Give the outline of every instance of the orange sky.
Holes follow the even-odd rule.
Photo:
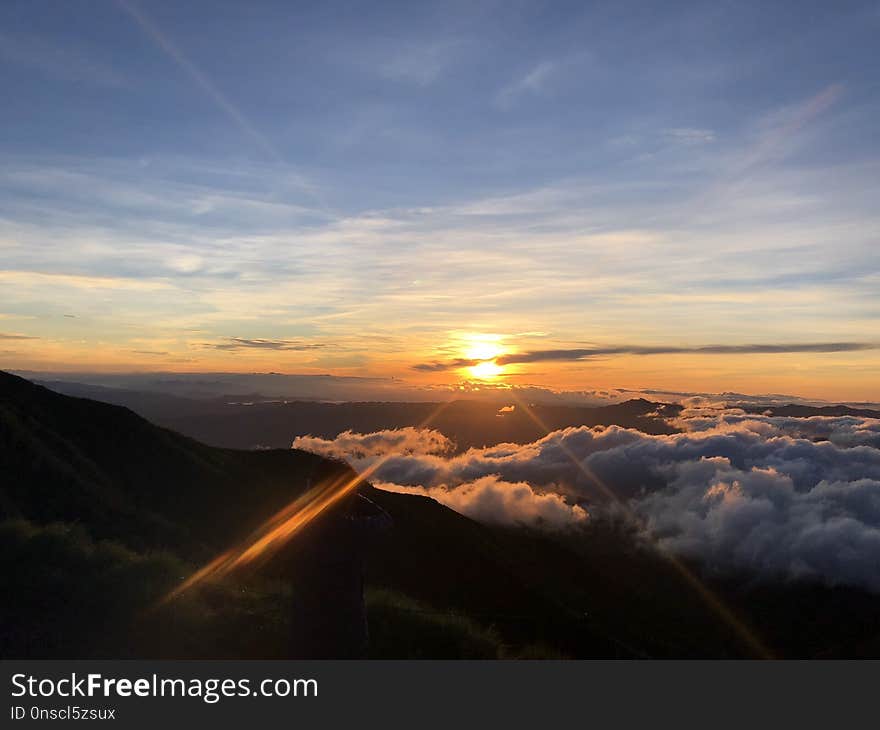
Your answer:
[[[53,371],[137,372],[152,371],[208,372],[275,372],[396,378],[414,385],[444,385],[466,380],[498,385],[536,385],[557,390],[589,390],[618,388],[717,393],[727,391],[754,394],[779,393],[835,401],[880,401],[877,373],[880,366],[880,351],[872,349],[853,351],[713,354],[681,353],[599,355],[576,361],[548,361],[503,364],[504,358],[530,352],[560,349],[554,341],[551,349],[544,334],[509,335],[454,331],[439,346],[412,352],[326,352],[324,347],[308,350],[285,350],[279,341],[252,342],[237,349],[217,350],[197,341],[144,344],[141,352],[110,342],[85,338],[79,341],[42,339],[6,339],[1,346],[15,348],[5,354],[5,369]],[[432,371],[417,370],[416,365],[433,362],[449,368]]]

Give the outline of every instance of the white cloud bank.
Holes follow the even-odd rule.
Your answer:
[[[331,441],[307,436],[296,439],[292,446],[344,459],[359,471],[381,459],[372,480],[377,486],[394,491],[425,494],[472,518],[488,523],[537,525],[557,529],[584,524],[590,511],[601,511],[612,493],[640,520],[644,533],[664,549],[699,560],[712,570],[745,570],[766,578],[812,579],[880,591],[880,419],[845,417],[780,418],[750,415],[718,405],[700,403],[687,410],[675,421],[683,433],[656,436],[614,426],[566,428],[529,444],[503,444],[452,455],[451,443],[437,431],[411,428],[366,434],[346,432]]]
[[[330,440],[308,436],[296,438],[293,447],[344,460],[360,472],[379,459],[384,460],[371,480],[376,487],[391,491],[429,496],[441,503],[478,521],[490,524],[539,526],[551,529],[559,529],[582,523],[587,519],[587,511],[581,506],[568,504],[563,496],[552,490],[536,490],[525,480],[510,481],[491,473],[483,473],[469,479],[451,470],[443,472],[442,464],[457,461],[444,457],[453,450],[453,443],[438,431],[408,427],[365,434],[347,431]]]
[[[523,525],[555,529],[562,529],[586,522],[588,512],[581,506],[568,504],[562,496],[551,492],[544,493],[538,492],[526,482],[508,482],[491,475],[450,487],[443,484],[430,488],[419,486],[405,486],[388,482],[373,482],[376,487],[390,491],[428,496],[458,512],[486,524]]]

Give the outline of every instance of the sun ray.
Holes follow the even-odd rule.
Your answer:
[[[658,552],[679,574],[713,612],[717,616],[739,636],[756,656],[763,659],[774,659],[774,655],[755,632],[725,604],[721,598],[714,592],[686,565],[674,555],[658,547]],[[567,458],[614,503],[622,508],[627,516],[640,526],[644,526],[643,520],[591,469],[569,448],[560,440],[558,445]],[[510,395],[528,416],[546,435],[552,432],[530,406],[517,396],[516,392],[512,390]]]
[[[374,462],[361,472],[353,476],[343,475],[323,481],[308,490],[269,518],[242,543],[222,553],[191,575],[161,599],[158,605],[167,603],[204,581],[221,577],[260,559],[266,560],[276,553],[309,523],[324,511],[367,480],[389,459],[396,455],[390,452]],[[425,428],[444,411],[450,401],[439,403],[416,428]]]

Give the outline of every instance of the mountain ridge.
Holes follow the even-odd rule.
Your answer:
[[[34,526],[67,524],[87,533],[86,540],[113,540],[148,555],[171,551],[195,567],[248,534],[257,524],[295,497],[308,480],[339,471],[354,475],[346,465],[293,449],[246,451],[213,448],[149,423],[126,408],[62,395],[0,371],[0,469],[10,477],[0,489],[1,517],[6,524],[23,519]],[[418,599],[440,602],[449,609],[490,617],[510,613],[510,604],[525,612],[546,615],[556,611],[572,612],[522,574],[511,555],[538,548],[558,561],[562,557],[575,569],[575,557],[542,537],[513,536],[482,526],[426,497],[383,492],[367,486],[362,490],[391,514],[396,524],[368,561],[368,580],[380,586],[404,591]],[[620,652],[613,642],[583,628],[582,639],[596,653]],[[39,583],[40,573],[51,566],[38,565],[21,579]],[[244,501],[238,480],[249,481]],[[570,621],[560,620],[560,627],[570,630]],[[514,626],[511,635],[522,634]]]
[[[289,448],[245,451],[209,446],[149,422],[125,408],[62,395],[0,371],[0,565],[5,583],[0,605],[0,657],[45,657],[282,658],[290,583],[283,575],[242,575],[204,586],[159,613],[147,609],[195,570],[238,541],[302,490],[310,477],[353,472],[346,465]],[[752,655],[735,630],[682,574],[621,525],[596,520],[576,532],[559,534],[482,525],[425,497],[387,492],[365,485],[360,490],[392,516],[394,524],[367,552],[365,574],[380,658],[510,656],[637,657],[743,657]],[[859,590],[808,583],[759,584],[749,575],[708,575],[695,564],[689,568],[735,614],[765,637],[777,656],[874,656],[880,643],[880,597]]]

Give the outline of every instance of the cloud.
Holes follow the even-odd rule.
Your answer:
[[[501,89],[496,96],[496,102],[499,106],[506,107],[511,105],[516,98],[526,94],[540,92],[557,68],[557,64],[549,61],[542,61],[535,65],[530,70]]]
[[[257,163],[218,170],[204,162],[155,158],[143,169],[109,160],[62,159],[30,167],[9,181],[0,239],[9,270],[70,272],[67,279],[26,274],[0,282],[16,288],[8,295],[26,312],[75,310],[93,320],[123,317],[155,340],[171,337],[182,326],[211,332],[210,341],[231,331],[255,332],[253,322],[274,322],[268,335],[288,332],[284,326],[320,326],[328,338],[370,355],[360,373],[404,376],[401,360],[387,356],[392,351],[428,352],[447,335],[451,322],[467,321],[505,331],[552,331],[556,344],[518,343],[523,350],[581,347],[603,333],[643,331],[645,312],[650,312],[663,343],[713,343],[722,330],[725,342],[776,342],[781,332],[801,341],[870,341],[876,276],[870,235],[876,214],[864,196],[875,165],[832,173],[841,184],[827,188],[827,170],[778,171],[750,182],[739,196],[713,197],[695,210],[693,200],[709,182],[706,175],[670,179],[651,176],[627,183],[598,176],[532,181],[489,191],[457,190],[446,205],[336,212],[322,218],[317,209],[280,203],[300,199],[303,189],[286,182],[292,172]],[[830,378],[825,357],[804,357],[801,371],[778,373],[774,389],[802,388],[827,397],[873,399],[867,357],[835,358],[836,378]],[[649,359],[629,364],[609,357],[604,381],[655,382]],[[452,353],[411,359],[443,372]],[[700,152],[714,159],[734,143],[727,137]],[[378,332],[397,339],[378,358],[374,343]],[[735,382],[737,388],[754,387],[757,362]],[[85,294],[97,286],[113,289],[107,304]],[[799,200],[797,214],[785,200],[776,214],[770,209],[778,197]],[[722,384],[721,361],[703,382]],[[535,384],[552,385],[550,372],[530,374]],[[689,379],[681,373],[663,384],[683,389]],[[168,296],[148,297],[137,290],[162,287]],[[584,331],[583,311],[590,305],[590,331]],[[838,219],[855,221],[842,236]],[[288,256],[291,240],[297,241],[297,257]],[[108,355],[95,346],[94,363]]]
[[[665,131],[665,135],[675,141],[684,144],[700,144],[709,143],[715,141],[716,135],[712,130],[696,128],[674,128]]]
[[[808,490],[798,490],[792,477],[772,466],[738,469],[722,456],[677,464],[671,469],[669,486],[636,502],[636,511],[645,518],[648,531],[662,548],[687,557],[697,558],[710,568],[723,569],[731,567],[765,576],[820,580],[832,584],[856,585],[880,593],[880,479],[821,480]]]
[[[419,86],[427,86],[438,80],[452,64],[460,58],[462,42],[458,40],[441,41],[406,44],[394,50],[376,63],[376,70],[381,77],[393,81],[413,83]]]
[[[690,415],[685,410],[679,417],[668,419],[669,424],[689,432],[735,430],[750,430],[769,438],[784,435],[816,442],[827,441],[839,447],[869,446],[880,450],[880,419],[851,416],[831,416],[787,417],[747,414],[733,410],[727,410],[720,414]]]
[[[324,348],[325,344],[315,343],[305,343],[300,341],[288,340],[253,339],[230,337],[220,343],[208,343],[203,346],[213,349],[231,351],[246,349],[289,351],[306,351]]]
[[[293,448],[319,453],[331,458],[362,461],[391,454],[410,455],[437,455],[451,452],[454,444],[445,436],[436,430],[406,427],[398,429],[377,431],[367,434],[361,434],[347,430],[331,440],[310,436],[298,437],[293,443]]]
[[[799,144],[803,144],[805,133],[816,119],[830,110],[843,96],[846,87],[840,83],[833,83],[820,90],[814,95],[796,104],[784,107],[764,117],[758,126],[753,143],[732,165],[733,177],[739,177],[759,166],[789,156]]]
[[[167,282],[154,280],[123,277],[83,275],[22,270],[0,270],[0,282],[23,287],[57,287],[61,286],[87,290],[100,289],[112,289],[142,291],[153,291],[173,288]]]
[[[38,337],[16,334],[0,333],[0,340],[32,340],[39,339]]]
[[[375,482],[373,486],[390,491],[428,496],[458,512],[483,523],[510,526],[522,525],[554,530],[559,530],[585,523],[588,518],[587,510],[578,505],[570,505],[558,494],[536,492],[532,486],[524,482],[510,483],[491,475],[449,488],[443,484],[432,488],[402,486],[387,482]]]
[[[614,426],[566,428],[528,444],[506,443],[453,455],[441,433],[411,429],[364,434],[347,432],[336,439],[298,438],[293,445],[345,459],[360,471],[380,460],[373,477],[383,488],[428,495],[483,522],[539,524],[556,527],[582,525],[589,516],[626,504],[645,537],[664,550],[701,561],[711,571],[745,571],[765,580],[804,579],[862,587],[880,593],[880,451],[877,447],[880,420],[867,418],[773,418],[726,411],[723,403],[690,403],[688,431],[656,436]]]
[[[558,360],[567,361],[588,359],[592,357],[621,354],[634,355],[678,354],[682,353],[705,354],[745,354],[816,353],[844,352],[877,349],[880,345],[874,343],[852,342],[826,342],[822,343],[714,345],[697,347],[633,346],[623,346],[599,348],[569,349],[535,351],[503,356],[497,359],[499,364],[506,364]]]
[[[525,481],[507,481],[493,474],[485,474],[471,480],[462,480],[450,474],[449,484],[437,479],[438,472],[432,473],[432,464],[442,464],[445,455],[453,451],[453,443],[437,430],[406,428],[363,434],[347,431],[332,439],[324,439],[311,436],[299,437],[293,441],[292,447],[347,461],[361,471],[376,460],[385,460],[373,482],[374,486],[391,491],[428,496],[461,513],[486,524],[521,525],[557,530],[583,524],[589,516],[582,506],[569,504],[563,496],[552,491],[537,490]],[[396,462],[397,468],[384,468],[392,460]]]
[[[636,346],[628,345],[605,347],[542,350],[508,354],[493,359],[499,365],[553,361],[583,361],[591,358],[618,355],[635,355],[639,356],[667,354],[775,354],[798,353],[825,353],[848,352],[880,349],[880,344],[863,342],[825,342],[821,343],[714,345],[695,347],[653,346]],[[428,372],[435,372],[453,370],[477,365],[481,360],[460,358],[448,361],[437,361],[415,364],[412,369]]]
[[[435,361],[427,363],[420,363],[412,366],[412,369],[424,372],[440,372],[474,366],[479,364],[480,360],[472,359],[459,358],[448,361]]]

